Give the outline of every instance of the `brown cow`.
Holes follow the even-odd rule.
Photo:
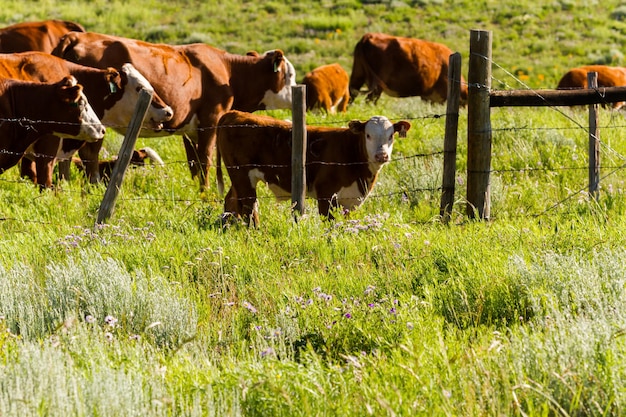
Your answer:
[[[68,136],[87,141],[101,140],[104,136],[105,129],[91,107],[82,91],[82,86],[76,83],[76,78],[69,76],[56,83],[40,83],[0,78],[0,173],[17,164],[23,154],[30,145],[44,134],[51,134]]]
[[[419,96],[423,99],[437,103],[444,103],[447,97],[449,57],[453,52],[446,46],[441,44],[413,38],[398,37],[380,33],[366,33],[357,44],[354,50],[353,65],[350,81],[350,93],[352,101],[361,93],[360,88],[365,84],[369,87],[367,101],[377,102],[383,92],[392,97],[400,97]],[[461,76],[461,102],[466,103],[468,89],[465,80]]]
[[[348,74],[338,63],[318,67],[305,75],[302,82],[306,87],[306,102],[307,110],[321,109],[328,113],[335,113],[337,110],[341,112],[346,112],[348,103],[350,99],[349,86],[349,78]]]
[[[141,88],[153,92],[152,85],[130,64],[122,65],[120,71],[112,68],[100,69],[80,65],[43,52],[22,52],[24,53],[0,54],[0,77],[10,78],[28,81],[55,82],[68,75],[73,75],[83,87],[90,104],[104,125],[110,127],[123,134],[131,120]],[[52,187],[52,171],[60,146],[60,138],[47,138],[34,144],[31,155],[28,161],[22,162],[22,175],[32,179],[41,186]],[[154,95],[144,121],[144,130],[161,130],[164,123],[173,117],[173,110],[163,102],[158,95]],[[98,154],[91,155],[87,173],[93,183],[99,179],[97,164]],[[86,142],[67,140],[63,144],[62,155],[72,154]],[[96,147],[101,147],[102,141],[94,143]],[[36,171],[31,162],[35,160]]]
[[[174,118],[166,124],[166,134],[182,134],[192,177],[199,177],[201,189],[208,187],[208,169],[211,165],[215,144],[215,128],[220,116],[230,109],[250,111],[291,107],[291,86],[295,84],[295,69],[280,50],[269,51],[261,55],[254,53],[243,55],[232,54],[205,44],[176,45],[156,44],[130,39],[89,32],[85,33],[73,32],[64,36],[53,54],[81,64],[97,67],[117,66],[130,61],[150,81],[156,92],[174,109]]]
[[[602,65],[590,65],[571,69],[561,78],[556,89],[565,89],[588,88],[587,77],[587,72],[597,72],[598,87],[617,87],[626,86],[626,68],[622,67],[614,67]],[[612,107],[617,110],[624,106],[626,102],[613,102]]]
[[[410,127],[410,122],[402,121],[392,124],[385,116],[374,116],[366,122],[351,121],[348,128],[338,128],[307,126],[306,178],[307,195],[318,200],[318,210],[321,215],[331,216],[331,208],[342,207],[349,211],[361,205],[372,189],[382,166],[390,160],[395,133],[405,136]],[[231,187],[225,198],[225,212],[252,222],[257,227],[259,222],[256,186],[260,180],[266,183],[279,201],[291,196],[291,153],[292,127],[291,123],[264,116],[235,111],[230,111],[220,118],[217,139],[217,169],[218,189],[223,193],[223,178],[220,160],[223,159],[231,181]]]
[[[74,22],[58,20],[47,20],[43,21],[24,22],[5,27],[0,29],[0,53],[9,53],[31,51],[39,51],[49,53],[54,49],[62,36],[71,31],[83,32],[86,30],[79,24]]]

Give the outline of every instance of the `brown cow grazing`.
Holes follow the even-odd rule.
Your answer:
[[[138,150],[133,150],[129,164],[132,166],[144,166],[147,160],[156,166],[164,166],[164,162],[155,150],[149,147],[145,147]],[[117,157],[99,161],[99,173],[101,178],[106,182],[110,179],[114,168],[117,162]],[[75,164],[79,171],[85,172],[85,167],[82,160],[78,158],[72,158],[72,162]]]
[[[449,56],[453,53],[447,46],[441,44],[413,38],[398,37],[380,33],[366,33],[357,44],[354,50],[353,65],[350,81],[350,89],[351,101],[357,97],[363,84],[368,84],[367,101],[377,102],[383,92],[392,97],[400,97],[419,96],[425,100],[441,104],[447,100]],[[466,103],[468,89],[465,80],[461,76],[461,103]]]
[[[317,127],[307,126],[306,177],[307,196],[318,200],[318,210],[321,215],[331,216],[331,208],[341,207],[349,211],[361,205],[372,189],[382,166],[390,160],[395,132],[403,138],[410,127],[410,122],[402,121],[392,124],[385,116],[374,116],[366,122],[351,121],[348,128]],[[231,181],[231,187],[225,198],[225,212],[252,222],[257,227],[259,223],[256,188],[258,182],[263,181],[280,201],[291,197],[291,151],[292,129],[291,123],[264,116],[235,111],[230,111],[221,118],[218,126],[217,149],[217,169],[218,189],[223,193],[223,178],[220,159],[223,159]]]
[[[0,54],[0,77],[10,78],[28,81],[55,82],[68,75],[74,76],[82,86],[90,104],[105,126],[110,127],[123,134],[131,121],[141,88],[153,92],[153,88],[148,82],[131,64],[123,64],[119,71],[113,68],[101,69],[80,65],[43,52],[22,52],[24,53]],[[22,175],[32,179],[41,186],[52,187],[52,170],[58,154],[71,156],[75,152],[86,142],[65,139],[61,153],[61,138],[47,138],[34,144],[31,155],[28,159],[35,161],[35,167],[28,161],[22,162]],[[158,95],[154,95],[144,121],[144,128],[150,131],[162,129],[163,123],[171,119],[173,115],[172,109],[164,103]],[[91,155],[87,173],[93,183],[99,179],[97,162],[98,153]],[[103,143],[99,141],[94,144],[99,149]]]
[[[565,89],[588,88],[587,77],[587,72],[597,72],[598,87],[617,87],[626,86],[626,67],[614,67],[602,65],[590,65],[571,69],[562,77],[558,84],[557,89]],[[613,102],[612,107],[617,110],[624,106],[626,102]]]
[[[129,61],[147,78],[161,98],[174,108],[174,118],[165,125],[166,135],[177,134],[183,135],[185,148],[192,177],[199,177],[201,189],[208,187],[208,169],[212,162],[216,135],[215,128],[221,115],[232,108],[250,112],[262,109],[291,108],[291,86],[295,85],[295,69],[280,50],[269,51],[261,55],[254,53],[243,55],[232,54],[205,44],[176,45],[156,44],[130,39],[89,32],[85,33],[71,32],[63,38],[53,54],[81,64],[97,67],[117,66]]]
[[[306,87],[306,102],[307,110],[321,109],[328,113],[336,113],[337,110],[341,112],[346,112],[348,103],[350,99],[349,87],[349,78],[348,74],[340,65],[335,63],[318,67],[305,75],[302,82]]]
[[[54,49],[62,36],[71,31],[83,32],[86,30],[79,24],[74,22],[59,20],[47,20],[43,21],[24,22],[5,27],[0,29],[0,53],[10,53],[30,51],[39,51],[49,53]]]
[[[103,139],[105,132],[105,128],[98,119],[82,91],[82,87],[76,81],[75,77],[69,76],[56,83],[39,83],[0,78],[0,173],[17,164],[23,154],[29,146],[43,135],[48,134],[68,136],[87,141],[93,141]]]

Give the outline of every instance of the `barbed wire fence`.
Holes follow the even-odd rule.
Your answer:
[[[590,128],[582,124],[561,109],[559,105],[554,105],[554,97],[547,96],[545,91],[532,89],[521,80],[505,68],[492,60],[490,54],[470,53],[470,55],[484,61],[489,65],[493,65],[510,77],[526,91],[541,101],[541,106],[549,107],[573,123],[574,127],[533,127],[523,126],[496,128],[488,127],[489,134],[511,131],[528,130],[543,132],[550,130],[578,130],[587,132]],[[553,172],[569,170],[576,170],[585,171],[590,169],[587,163],[574,166],[551,167],[497,168],[492,168],[490,163],[484,170],[476,170],[485,175],[496,174],[532,172]],[[408,193],[425,193],[438,194],[443,191],[443,186],[431,186],[408,189],[404,187],[382,193],[374,191],[367,199],[381,199],[405,196]],[[611,165],[602,165],[603,170],[608,170],[599,180],[607,178],[626,168],[626,157],[617,151],[604,141],[600,141],[600,145],[606,154],[611,154],[616,162]],[[388,164],[400,164],[420,158],[427,158],[441,160],[445,153],[445,149],[435,149],[431,152],[419,153],[394,157]],[[524,215],[537,216],[544,215],[569,200],[583,193],[588,189],[588,185],[581,182],[580,186],[573,189],[562,199],[550,203],[544,211]],[[212,203],[217,205],[223,203],[222,198],[208,201],[205,197],[196,199],[169,197],[166,201],[177,201],[181,203],[194,204]],[[166,200],[158,198],[135,196],[132,190],[127,190],[120,200],[158,203]],[[411,121],[428,119],[439,120],[444,120],[450,117],[450,112],[441,114],[433,114],[415,118],[398,117],[390,116],[390,119],[403,119]],[[477,91],[490,94],[493,103],[493,95],[490,87],[491,83],[475,83],[468,77],[468,87]],[[597,89],[595,102],[604,103],[610,103],[616,98],[606,94],[606,89]],[[165,161],[165,167],[180,164],[186,165],[190,162],[185,160],[175,161]],[[341,120],[332,122],[318,123],[326,125],[346,125],[350,120]],[[601,126],[602,129],[622,129],[626,124],[613,124],[609,126]],[[29,181],[5,179],[0,175],[0,182],[23,182],[28,185]],[[19,221],[46,224],[37,219],[19,219]],[[0,215],[0,221],[18,220]],[[468,160],[468,181],[471,174]],[[273,199],[273,197],[266,197],[260,196],[259,199]],[[469,195],[467,199],[469,205],[473,204]],[[503,85],[508,85],[502,80],[496,80]],[[0,150],[0,154],[10,152],[6,150]],[[25,119],[19,123],[29,123]],[[332,161],[326,164],[333,165]],[[468,132],[468,140],[471,132]]]

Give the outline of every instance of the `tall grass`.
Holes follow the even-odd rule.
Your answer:
[[[317,216],[315,201],[307,201],[307,212],[295,222],[288,204],[275,202],[266,186],[260,188],[261,225],[258,230],[239,225],[221,227],[222,199],[213,187],[201,195],[189,175],[180,138],[140,139],[138,145],[155,147],[167,165],[129,170],[110,223],[94,227],[105,186],[87,184],[78,171],[55,191],[40,192],[13,169],[0,175],[0,416],[133,416],[481,415],[623,415],[625,406],[624,284],[626,199],[622,168],[626,146],[621,137],[624,121],[620,112],[601,111],[601,190],[597,201],[587,197],[587,112],[583,109],[493,109],[492,221],[468,221],[465,200],[467,111],[460,113],[456,199],[450,224],[440,223],[439,211],[445,106],[383,96],[376,106],[357,99],[345,115],[308,114],[307,123],[339,126],[377,114],[412,122],[408,136],[395,142],[393,160],[384,167],[374,192],[352,216],[328,221]],[[352,47],[364,31],[379,31],[445,42],[467,59],[470,28],[494,30],[494,88],[552,88],[569,65],[598,62],[620,64],[624,34],[622,5],[615,1],[585,4],[565,1],[513,2],[424,1],[220,2],[124,2],[99,0],[48,2],[5,1],[0,16],[5,23],[60,17],[77,21],[91,30],[165,43],[206,42],[236,53],[282,47],[300,74],[332,60],[350,70]],[[122,138],[109,131],[105,151],[115,155]],[[291,117],[288,111],[267,112],[282,119]]]

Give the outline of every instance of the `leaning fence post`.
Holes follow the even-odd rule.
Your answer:
[[[490,179],[492,136],[490,114],[491,66],[491,31],[472,30],[470,34],[470,53],[468,71],[468,150],[467,173],[467,213],[470,218],[474,218],[476,214],[482,219],[490,219]]]
[[[292,193],[292,207],[294,211],[294,218],[297,222],[298,214],[301,215],[305,213],[306,182],[306,170],[305,166],[306,162],[307,135],[306,128],[306,85],[297,85],[292,87],[292,128],[292,177],[291,181]]]
[[[598,196],[599,184],[600,151],[599,128],[598,104],[591,104],[589,107],[589,193],[590,197],[597,200]],[[587,72],[588,89],[596,89],[598,86],[598,72]]]
[[[114,210],[115,204],[125,173],[130,161],[138,135],[149,105],[152,99],[153,92],[141,89],[137,103],[123,142],[108,185],[99,209],[96,224],[104,223],[112,214]]]
[[[457,52],[449,56],[448,85],[444,149],[442,192],[440,211],[440,215],[444,223],[449,221],[454,201],[456,169],[456,153],[458,134],[458,123],[459,115],[461,75],[461,54]]]

